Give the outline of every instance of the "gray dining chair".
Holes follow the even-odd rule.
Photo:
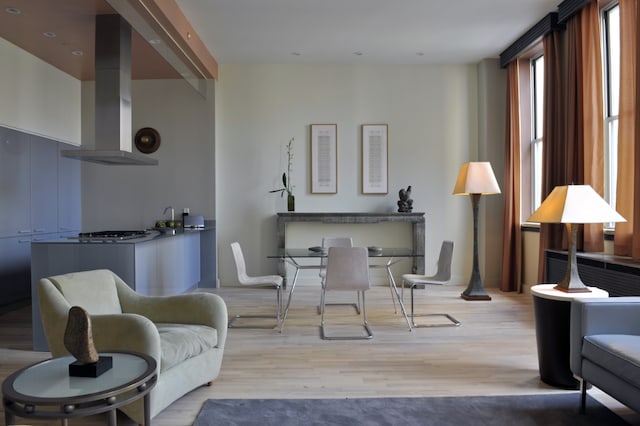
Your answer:
[[[329,247],[353,247],[353,241],[351,237],[322,237],[322,246],[323,250],[328,250]],[[321,287],[323,289],[326,275],[326,266],[327,258],[325,257],[321,257],[319,275],[321,279]],[[360,299],[358,293],[358,299],[357,303],[332,303],[326,305],[337,306],[353,306],[358,314],[360,314]],[[320,305],[318,305],[318,313],[321,313],[322,298],[325,293],[321,292],[321,298]]]
[[[283,278],[278,275],[250,276],[247,273],[245,259],[239,242],[232,242],[231,247],[235,262],[238,280],[241,285],[250,287],[276,289],[276,315],[235,315],[228,323],[228,328],[274,328],[280,323],[282,307],[282,290]],[[235,325],[236,320],[245,318],[272,318],[276,319],[276,325]]]
[[[367,248],[362,247],[329,247],[326,267],[326,275],[322,289],[321,318],[321,338],[327,340],[371,339],[373,334],[368,324],[366,313],[365,293],[370,287],[368,256]],[[355,291],[360,294],[362,302],[361,307],[365,334],[355,335],[330,335],[327,331],[325,320],[326,306],[326,291]]]
[[[405,286],[409,287],[411,291],[410,316],[413,327],[419,328],[426,327],[451,326],[461,326],[460,322],[448,313],[430,313],[416,314],[414,311],[414,289],[418,288],[423,289],[430,285],[444,285],[449,283],[451,279],[451,269],[454,243],[451,241],[443,241],[438,259],[436,275],[429,276],[416,274],[404,274],[402,277],[402,297],[404,297],[404,290]],[[426,317],[429,316],[444,316],[451,322],[428,324],[416,324],[414,317]]]

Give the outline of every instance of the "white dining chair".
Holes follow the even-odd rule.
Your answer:
[[[351,237],[322,237],[322,245],[323,251],[329,249],[329,247],[353,247],[353,241]],[[321,279],[321,287],[323,289],[326,275],[326,266],[327,258],[322,256],[320,266],[319,275]],[[360,314],[360,300],[359,293],[357,303],[332,303],[326,305],[337,306],[353,306],[358,314]],[[321,314],[322,297],[324,293],[321,291],[321,300],[318,306],[318,313]]]
[[[228,328],[274,328],[280,323],[282,307],[282,290],[283,278],[278,275],[248,276],[244,256],[239,242],[232,242],[231,247],[235,262],[237,273],[237,278],[240,284],[247,287],[276,289],[276,315],[235,315],[228,323]],[[235,325],[236,321],[245,318],[273,318],[277,321],[275,325]]]
[[[363,247],[329,247],[326,267],[326,276],[322,290],[321,317],[321,338],[327,340],[371,339],[373,334],[368,324],[366,313],[365,293],[370,287],[368,256],[367,249]],[[329,291],[355,291],[360,294],[362,302],[361,307],[365,334],[355,335],[330,335],[327,331],[325,320],[326,306],[326,293]]]
[[[414,311],[414,289],[419,288],[424,288],[431,285],[445,285],[449,283],[451,279],[451,269],[454,243],[451,241],[443,241],[438,260],[436,274],[430,276],[415,274],[404,274],[402,277],[402,298],[404,295],[404,289],[406,285],[411,289],[410,316],[413,327],[420,328],[427,327],[450,326],[461,326],[460,322],[448,313],[430,313],[416,314]],[[416,324],[415,317],[426,317],[429,316],[444,316],[451,322],[428,324]]]

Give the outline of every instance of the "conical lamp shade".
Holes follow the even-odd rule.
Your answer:
[[[573,223],[577,224],[615,222],[627,221],[618,213],[589,185],[567,185],[555,187],[554,189],[535,212],[529,217],[528,222],[549,223]]]
[[[469,162],[463,164],[460,169],[459,174],[453,192],[454,195],[482,194],[498,194],[501,192],[490,163],[488,162]]]

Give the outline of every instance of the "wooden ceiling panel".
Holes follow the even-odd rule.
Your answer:
[[[80,80],[89,81],[94,80],[95,15],[116,13],[104,0],[0,0],[2,7],[0,11],[0,37],[31,53],[46,62]],[[149,43],[136,32],[132,33],[132,79],[177,79],[182,78]],[[10,13],[6,11],[11,8],[17,8],[21,13]],[[46,37],[43,33],[54,33],[56,37]]]

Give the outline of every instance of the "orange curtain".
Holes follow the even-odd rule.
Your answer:
[[[616,223],[614,242],[614,253],[620,255],[631,256],[635,259],[640,259],[640,171],[640,148],[638,139],[640,135],[640,111],[637,106],[637,101],[640,97],[640,87],[637,70],[640,64],[638,25],[640,18],[640,9],[637,4],[637,0],[620,0],[621,70],[620,80],[621,84],[619,111],[618,146],[618,167],[616,205],[617,211],[628,221]]]
[[[591,185],[600,195],[604,195],[604,137],[601,46],[600,39],[600,14],[597,0],[587,5],[575,17],[567,22],[568,56],[567,78],[568,83],[567,106],[567,115],[568,183]],[[578,238],[578,248],[588,252],[604,251],[603,232],[603,224],[590,224],[583,226]]]
[[[602,195],[604,184],[604,140],[602,78],[602,67],[600,43],[600,16],[597,1],[594,0],[567,22],[566,73],[566,84],[562,84],[562,61],[559,34],[553,33],[543,39],[545,60],[545,95],[543,135],[544,140],[542,194],[543,200],[557,185],[578,184],[589,184]],[[545,249],[560,249],[566,246],[566,231],[563,226],[555,224],[542,224],[540,230],[540,245],[538,275],[539,282],[544,282],[545,272]],[[602,223],[583,226],[578,238],[578,248],[587,251],[604,251]]]
[[[505,162],[503,197],[504,202],[503,225],[502,264],[501,291],[521,291],[522,273],[522,253],[520,219],[521,215],[520,207],[520,101],[518,71],[518,60],[510,63],[507,70],[507,100],[506,123]]]
[[[567,184],[566,170],[567,166],[567,154],[565,133],[564,100],[563,94],[561,34],[556,31],[550,33],[543,38],[544,72],[543,139],[542,180],[541,194],[543,201],[556,186]],[[545,272],[544,255],[546,249],[561,249],[565,230],[564,226],[557,224],[541,224],[540,229],[538,276],[538,282],[544,282]]]

